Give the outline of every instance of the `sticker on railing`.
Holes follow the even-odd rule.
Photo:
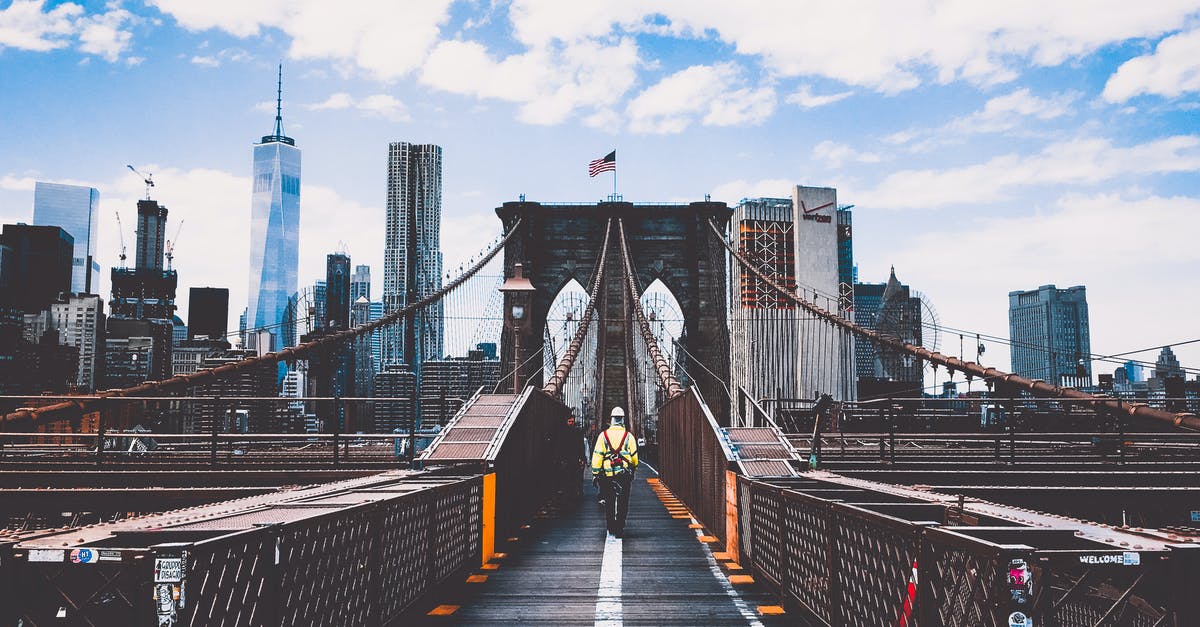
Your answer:
[[[29,551],[28,562],[61,562],[65,561],[65,551],[60,549],[32,549]]]
[[[76,563],[85,564],[94,563],[98,560],[98,556],[97,552],[87,548],[77,548],[70,551],[70,559],[72,563]]]
[[[1008,623],[1009,627],[1033,627],[1033,618],[1020,611],[1017,611],[1010,614],[1008,618]]]
[[[1081,564],[1092,565],[1113,565],[1136,566],[1140,565],[1140,553],[1136,552],[1125,552],[1119,555],[1115,554],[1089,555],[1079,555],[1079,561]]]

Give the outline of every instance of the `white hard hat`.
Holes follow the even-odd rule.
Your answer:
[[[625,413],[622,407],[617,406],[612,409],[611,416],[614,422],[620,422],[624,420],[625,416]]]

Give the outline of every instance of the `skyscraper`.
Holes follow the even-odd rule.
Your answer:
[[[327,255],[327,267],[324,318],[324,328],[334,330],[343,330],[349,327],[351,294],[350,257],[343,253],[335,253]]]
[[[7,306],[29,313],[44,311],[62,293],[69,292],[71,288],[74,243],[71,234],[58,226],[34,226],[23,224],[7,224],[0,233],[0,245],[12,252],[5,257],[2,269],[3,277],[0,282],[5,288],[0,294],[0,306]]]
[[[861,326],[878,332],[883,336],[916,345],[923,345],[922,302],[920,296],[913,293],[908,286],[899,282],[892,267],[888,282],[879,284],[854,284],[855,302],[854,321]],[[855,352],[859,399],[863,400],[891,395],[900,396],[919,394],[922,389],[923,361],[903,354],[895,350],[877,347],[874,342],[855,337]]]
[[[1076,387],[1089,385],[1091,377],[1090,338],[1086,290],[1083,285],[1060,290],[1053,285],[1044,285],[1035,290],[1009,292],[1009,312],[1012,368],[1015,374],[1034,379],[1040,379],[1055,385]]]
[[[168,208],[153,200],[138,200],[138,219],[135,268],[113,268],[111,272],[112,294],[110,304],[113,316],[134,319],[161,319],[170,323],[174,317],[175,307],[174,301],[178,279],[176,271],[164,269],[165,231],[168,213]]]
[[[42,182],[35,183],[33,221],[35,225],[58,226],[70,233],[74,239],[71,293],[94,293],[99,278],[100,266],[95,260],[97,237],[99,193],[97,189],[90,187]]]
[[[225,288],[201,287],[191,287],[189,293],[188,330],[189,339],[199,336],[205,336],[211,339],[223,339],[227,336],[228,318],[229,290]]]
[[[383,305],[386,313],[391,313],[440,289],[442,284],[442,257],[440,246],[442,150],[438,145],[394,142],[389,144],[385,245]],[[415,316],[413,326],[406,323],[391,326],[382,333],[382,364],[411,364],[418,368],[421,361],[443,356],[443,318],[442,305],[439,301],[425,308]]]
[[[280,65],[274,134],[265,136],[253,149],[253,185],[251,209],[251,237],[247,324],[250,329],[268,328],[276,339],[280,338],[289,299],[297,290],[299,217],[300,203],[301,153],[293,139],[283,134],[281,110],[281,69]],[[247,342],[254,344],[259,336],[255,333],[247,333]]]
[[[849,257],[849,215],[840,215],[837,206],[837,189],[796,186],[793,193],[793,213],[795,226],[796,264],[796,284],[801,295],[826,310],[849,318],[849,307],[838,306],[844,299],[840,285],[842,279],[852,275],[852,261]],[[853,343],[845,332],[836,331],[832,326],[810,316],[803,316],[797,321],[800,344],[799,383],[802,396],[809,397],[815,392],[830,394],[835,400],[856,400]],[[846,235],[843,239],[840,233],[844,225]]]
[[[95,388],[98,361],[103,357],[104,302],[98,295],[88,294],[72,294],[50,306],[50,318],[57,329],[61,343],[75,347],[78,351],[78,365],[75,384],[80,392],[91,393]]]
[[[365,299],[369,302],[371,299],[370,289],[371,285],[370,266],[366,265],[355,266],[350,285],[350,301],[352,304],[357,302],[360,297]]]

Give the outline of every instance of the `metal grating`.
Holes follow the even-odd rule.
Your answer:
[[[491,442],[498,430],[495,428],[481,428],[462,426],[458,426],[449,429],[442,439],[443,443],[450,442]]]
[[[788,460],[746,460],[739,463],[743,475],[750,477],[768,477],[791,476],[795,476],[795,471],[791,464]]]
[[[792,459],[791,451],[778,444],[752,444],[737,447],[735,451],[738,457],[743,460],[754,459]]]
[[[477,460],[482,461],[490,443],[467,443],[444,442],[423,458],[428,461],[444,461]]]
[[[779,432],[775,429],[767,427],[736,427],[726,429],[728,434],[728,438],[731,443],[780,443],[780,438]]]

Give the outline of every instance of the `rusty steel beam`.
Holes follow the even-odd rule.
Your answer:
[[[7,427],[17,425],[35,426],[68,413],[83,412],[105,399],[137,397],[154,393],[179,389],[222,379],[230,375],[263,365],[290,362],[319,350],[328,350],[339,344],[396,323],[420,309],[435,302],[473,276],[495,256],[518,230],[522,222],[519,218],[508,233],[488,252],[462,274],[439,290],[378,320],[292,347],[186,375],[180,375],[156,382],[149,382],[127,388],[101,392],[87,399],[71,400],[36,408],[21,408],[0,418],[0,425]]]
[[[637,319],[641,334],[647,345],[649,353],[659,379],[659,384],[667,393],[667,399],[675,398],[683,393],[683,388],[675,377],[668,362],[663,355],[653,334],[640,304],[640,295],[636,286],[631,262],[629,256],[622,218],[617,218],[617,224],[620,236],[619,241],[625,275],[624,279],[631,301],[633,311]]]
[[[1036,396],[1055,397],[1088,401],[1094,407],[1104,407],[1118,413],[1126,413],[1132,417],[1141,417],[1171,424],[1177,427],[1200,431],[1200,418],[1190,413],[1174,413],[1152,408],[1145,404],[1131,403],[1100,397],[1074,389],[1049,384],[1042,380],[1031,379],[943,354],[887,337],[873,330],[865,328],[817,306],[780,285],[748,260],[729,242],[716,224],[710,219],[709,226],[730,253],[739,263],[772,288],[805,310],[828,322],[885,347],[905,353],[944,367],[951,372],[958,371],[964,373],[968,378],[979,377],[988,382],[1000,381],[1014,388],[1026,390]]]
[[[598,292],[603,280],[611,230],[612,217],[606,223],[605,238],[593,282],[588,295],[588,303],[578,329],[572,339],[550,378],[544,386],[542,391],[553,397],[557,397],[561,387],[565,382],[574,364],[590,326],[597,303]]]

